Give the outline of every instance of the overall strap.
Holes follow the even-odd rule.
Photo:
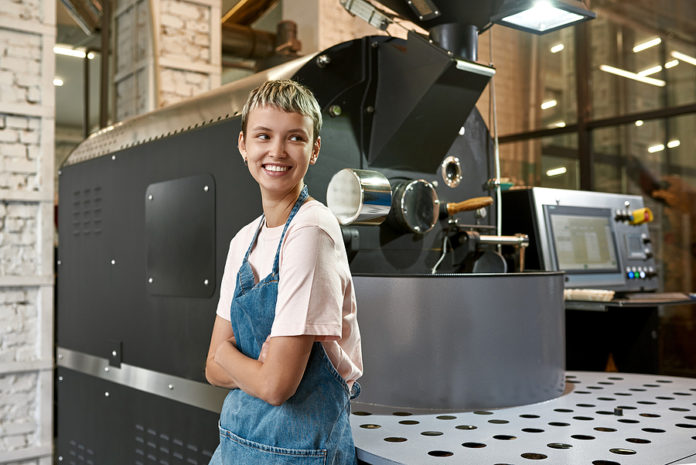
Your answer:
[[[294,217],[304,202],[308,197],[308,189],[306,185],[305,185],[301,192],[299,197],[296,202],[287,220],[285,225],[279,242],[277,251],[275,256],[272,273],[277,274],[279,271],[279,257],[281,248],[283,243],[284,237],[291,222]]]
[[[258,235],[262,228],[263,222],[264,224],[265,214],[262,214],[261,218],[253,237],[247,250],[244,257],[243,262],[249,261],[248,260],[249,256],[256,242]]]

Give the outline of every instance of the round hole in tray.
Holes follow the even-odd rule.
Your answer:
[[[358,416],[367,416],[372,415],[372,413],[364,411],[355,411],[351,414]]]
[[[549,422],[548,424],[552,426],[562,427],[569,426],[571,425],[569,423],[561,422]]]
[[[453,420],[457,418],[456,416],[450,415],[442,415],[435,417],[440,420]]]
[[[684,423],[679,423],[674,426],[676,426],[682,428],[687,428],[691,429],[692,428],[696,428],[696,424]]]
[[[402,437],[387,437],[383,439],[387,442],[398,443],[407,441],[407,439]]]
[[[471,425],[458,425],[454,428],[462,430],[473,430],[477,429],[477,426]]]
[[[572,445],[564,443],[548,443],[547,446],[554,449],[568,449],[572,448]]]
[[[653,433],[665,433],[665,430],[657,428],[642,428],[642,431]]]
[[[532,419],[536,418],[540,418],[539,415],[533,414],[523,414],[519,415],[521,418]]]
[[[601,432],[613,432],[617,431],[616,429],[608,427],[595,427],[594,430]]]
[[[592,462],[592,465],[621,465],[618,463],[613,461],[605,460],[596,460]]]
[[[381,425],[375,424],[364,424],[360,425],[360,427],[366,429],[377,429],[381,428]]]
[[[691,420],[696,420],[696,416],[692,416],[688,415],[690,416],[685,416],[684,418]],[[673,409],[676,410],[676,408]]]
[[[654,398],[661,400],[675,400],[675,398],[674,397],[666,396],[657,396]]]
[[[591,408],[596,407],[596,405],[587,403],[579,403],[575,406],[587,408]]]
[[[397,416],[411,416],[412,414],[413,413],[402,411],[396,411],[392,413],[392,415]]]
[[[634,394],[629,393],[619,392],[615,392],[614,395],[619,396],[624,396],[624,397],[628,396],[632,396]]]
[[[599,386],[588,386],[587,389],[598,390],[600,390],[605,389],[603,387]]]
[[[647,444],[651,442],[650,440],[639,438],[627,438],[626,441],[629,442],[637,444]]]
[[[575,394],[593,394],[589,391],[585,391],[577,390],[579,391],[574,391]]]
[[[608,381],[600,381],[596,384],[607,385],[612,385],[615,383]]]
[[[516,439],[516,436],[508,435],[496,435],[492,438],[499,440],[512,440]]]
[[[435,436],[439,436],[443,435],[443,433],[439,431],[424,431],[420,433],[422,434],[420,435],[433,437]]]
[[[631,449],[621,448],[613,448],[609,450],[611,451],[610,452],[620,455],[632,455],[636,454],[636,451]]]
[[[687,412],[691,410],[687,408],[677,407],[671,407],[668,409],[672,411],[683,412]],[[691,419],[696,419],[696,417],[691,417]],[[685,417],[688,418],[690,417]]]
[[[660,387],[659,385],[647,383],[648,384],[643,384],[644,387]]]
[[[565,408],[558,408],[554,409],[554,411],[562,413],[569,413],[574,412],[574,410]]]
[[[623,406],[618,406],[618,408],[626,410],[633,410],[637,409],[636,407],[632,406],[625,406],[621,405]]]
[[[453,453],[449,451],[434,450],[428,452],[428,455],[436,457],[449,457],[454,455]]]
[[[674,382],[672,380],[668,380],[660,379],[661,380],[656,380],[657,383],[661,383],[666,384]]]
[[[400,423],[398,424],[409,425],[415,425],[420,423],[419,421],[413,420],[403,420],[398,422]]]
[[[643,392],[647,391],[646,389],[642,388],[629,388],[630,391],[637,392]]]
[[[523,428],[522,430],[523,432],[532,433],[543,433],[544,431],[543,429],[535,428]]]
[[[594,440],[595,438],[594,436],[588,435],[577,434],[575,435],[571,435],[572,438],[580,440]]]
[[[653,401],[637,401],[638,404],[647,405],[654,405],[657,403]]]
[[[607,379],[612,380],[622,380],[625,378],[621,377],[613,376],[612,377],[608,377]]]
[[[662,415],[650,413],[639,413],[640,416],[650,418],[658,418]]]
[[[474,411],[473,413],[477,415],[493,415],[493,412],[482,410],[478,411]]]
[[[584,421],[589,421],[594,420],[594,418],[586,416],[574,416],[573,419]]]
[[[680,396],[688,396],[692,395],[691,393],[681,392],[675,392],[672,394]]]
[[[629,424],[634,424],[639,423],[639,421],[634,419],[628,419],[625,418],[617,420],[619,422]]]
[[[506,424],[510,422],[508,420],[498,419],[492,419],[488,421],[488,423],[495,424]]]
[[[610,411],[599,410],[599,411],[594,412],[600,415],[614,415],[614,412]]]
[[[617,399],[610,397],[598,397],[597,400],[608,401],[614,401]]]
[[[521,454],[521,457],[532,460],[543,460],[547,458],[547,456],[543,454],[537,453],[526,452],[526,453]]]
[[[481,448],[486,447],[486,444],[475,442],[466,442],[461,445],[468,448]]]

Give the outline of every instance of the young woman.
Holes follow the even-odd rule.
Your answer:
[[[239,152],[261,191],[263,215],[239,231],[231,242],[221,287],[221,293],[206,365],[206,377],[210,383],[231,389],[224,403],[220,418],[220,443],[210,463],[230,465],[356,464],[355,451],[349,421],[351,392],[354,397],[360,391],[356,381],[362,375],[362,358],[353,286],[340,228],[336,219],[324,205],[309,197],[303,179],[310,165],[316,163],[321,145],[319,134],[322,122],[320,108],[309,90],[295,81],[268,81],[251,92],[242,112],[242,128],[238,141]]]

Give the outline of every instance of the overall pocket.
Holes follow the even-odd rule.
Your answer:
[[[293,449],[271,446],[249,440],[236,435],[220,426],[220,449],[223,465],[326,465],[327,449]]]

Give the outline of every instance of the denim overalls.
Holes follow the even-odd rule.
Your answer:
[[[210,465],[311,465],[330,464],[339,465],[356,464],[355,450],[349,421],[350,407],[350,392],[346,383],[330,362],[321,343],[314,342],[304,375],[295,394],[280,406],[273,406],[238,389],[231,390],[224,401],[220,417],[220,443],[211,460]],[[263,343],[270,333],[274,318],[278,291],[279,255],[286,231],[294,216],[308,196],[306,185],[293,208],[284,227],[275,257],[272,272],[256,285],[248,258],[263,223],[263,217],[238,272],[236,288],[231,306],[231,321],[238,349],[249,357],[257,359]],[[357,382],[354,388],[359,393]]]

